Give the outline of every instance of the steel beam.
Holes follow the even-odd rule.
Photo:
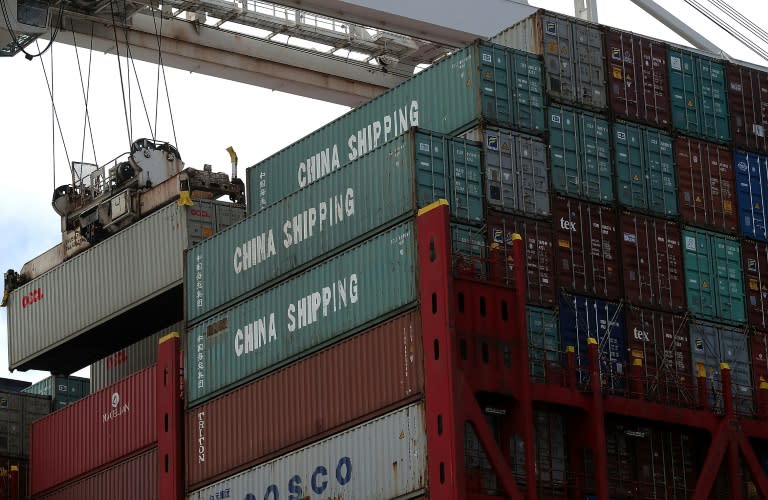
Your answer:
[[[696,47],[705,50],[714,54],[721,54],[727,58],[727,54],[709,40],[688,26],[686,22],[680,19],[662,7],[652,0],[630,0],[660,22],[669,29]]]

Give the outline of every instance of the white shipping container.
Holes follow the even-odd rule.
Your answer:
[[[365,423],[195,491],[188,496],[188,500],[205,500],[221,498],[245,499],[256,498],[331,498],[383,500],[426,492],[427,471],[426,436],[423,403],[416,403]]]

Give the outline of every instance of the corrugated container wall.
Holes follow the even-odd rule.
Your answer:
[[[667,63],[667,49],[665,43],[621,30],[604,28],[607,64],[607,75],[611,110],[617,117],[666,129],[671,125],[671,115]]]
[[[716,230],[725,233],[736,234],[738,221],[734,180],[735,176],[732,151],[725,147],[684,137],[678,136],[674,141],[675,161],[678,178],[679,208],[683,222]]]
[[[409,222],[399,225],[344,252],[260,294],[197,324],[188,330],[186,361],[187,385],[187,404],[192,405],[296,358],[329,344],[381,317],[414,303],[417,297],[416,284],[415,225]]]
[[[561,369],[563,365],[562,349],[559,334],[558,316],[554,310],[539,307],[527,306],[526,311],[529,342],[529,360],[532,380],[536,383],[545,383],[553,371]]]
[[[768,329],[768,243],[744,239],[741,246],[746,298],[746,311],[749,324],[761,329]]]
[[[163,500],[158,498],[158,480],[157,473],[159,465],[157,453],[157,448],[118,463],[113,466],[90,475],[45,494],[36,496],[34,500],[73,500],[96,499],[125,500]]]
[[[750,338],[750,348],[754,389],[759,391],[762,384],[768,383],[768,334],[763,331],[754,331]]]
[[[731,138],[730,134],[725,69],[724,63],[704,54],[679,47],[668,47],[668,63],[673,126],[677,130],[685,134],[716,142],[728,142]]]
[[[154,366],[137,373],[112,386],[84,398],[32,424],[30,459],[31,493],[37,495],[65,482],[72,480],[152,445],[157,440],[156,425],[156,370]]]
[[[613,173],[609,125],[606,119],[596,114],[561,106],[551,106],[546,109],[550,130],[549,141],[552,189],[564,195],[585,199],[600,203],[612,203],[615,198],[613,184]]]
[[[682,240],[679,226],[673,222],[623,210],[620,215],[621,258],[624,282],[624,296],[630,303],[640,306],[675,311],[682,311],[686,308],[685,293],[685,280],[681,246]]]
[[[12,500],[25,500],[29,499],[28,486],[29,471],[28,470],[28,461],[24,459],[5,457],[0,456],[0,498]],[[11,483],[11,478],[10,469],[15,466],[18,471],[18,480],[16,486],[17,496],[13,495],[13,487]]]
[[[741,323],[746,321],[745,300],[744,294],[741,249],[740,240],[717,233],[693,228],[683,228],[682,235],[684,244],[683,251],[688,309],[693,313],[695,317],[731,323]]]
[[[354,424],[363,419],[387,410],[410,398],[418,398],[423,391],[422,344],[419,311],[414,311],[377,325],[369,330],[187,411],[185,432],[188,491],[252,466],[277,453],[282,453]]]
[[[184,322],[178,322],[153,334],[92,364],[90,368],[90,383],[92,392],[98,391],[116,383],[120,380],[152,365],[157,361],[158,345],[161,338],[173,332],[182,334],[184,330]],[[184,350],[185,335],[181,335],[180,338],[182,342],[181,349]]]
[[[723,407],[723,391],[721,377],[721,363],[727,363],[730,368],[735,409],[739,414],[751,415],[754,408],[752,399],[753,393],[751,371],[751,358],[749,350],[749,337],[744,329],[711,323],[695,321],[690,324],[690,338],[692,362],[695,376],[702,367],[706,373],[709,404],[722,411]]]
[[[350,112],[247,170],[248,212],[253,214],[402,134],[415,126],[441,133],[452,133],[465,130],[484,121],[536,133],[544,132],[542,72],[541,59],[537,56],[516,51],[492,43],[478,42],[457,52],[376,98]]]
[[[4,378],[0,377],[0,391],[15,392],[20,392],[31,385],[31,383],[26,381],[19,380],[8,378]]]
[[[54,410],[61,408],[86,396],[90,393],[90,380],[86,378],[71,376],[51,376],[21,391],[28,393],[51,397]]]
[[[219,205],[232,206],[226,203],[196,200],[194,206],[183,206],[173,203],[157,211],[39,277],[23,285],[10,294],[8,308],[9,364],[12,369],[23,367],[54,370],[53,365],[36,366],[34,360],[43,353],[75,340],[78,336],[182,283],[184,249],[201,240],[203,233],[213,232],[215,226],[215,206]],[[155,332],[157,327],[140,335],[141,324],[133,324],[129,331],[138,339]],[[22,298],[31,294],[42,298],[31,304]],[[182,310],[179,306],[177,322],[181,317]],[[115,337],[114,341],[121,348],[120,339]],[[88,348],[95,348],[97,344],[89,344]]]
[[[768,215],[766,211],[766,204],[768,200],[768,156],[736,149],[734,152],[735,178],[738,203],[738,211],[741,229],[740,234],[756,240],[768,241]]]
[[[193,492],[188,496],[188,500],[208,500],[212,498],[309,498],[314,495],[324,498],[362,498],[374,500],[401,498],[425,491],[427,487],[427,450],[426,425],[423,404],[414,404],[342,432]]]
[[[581,107],[590,107],[602,110],[607,107],[607,99],[604,50],[601,29],[596,25],[552,12],[541,10],[492,38],[494,42],[528,52],[543,55],[546,74],[546,89],[550,98],[556,101],[573,103]]]
[[[672,137],[658,129],[640,126],[625,122],[615,122],[612,127],[616,174],[616,189],[618,202],[622,205],[633,209],[669,217],[677,216],[678,212],[677,192]]]
[[[560,299],[559,315],[560,325],[560,337],[564,352],[569,346],[575,349],[577,367],[581,370],[580,377],[583,384],[588,378],[588,338],[597,339],[599,352],[602,389],[610,393],[623,393],[626,383],[627,354],[626,345],[624,311],[620,305],[595,298],[562,293]]]
[[[620,260],[620,251],[617,238],[618,222],[614,209],[569,198],[555,196],[553,208],[555,266],[558,288],[563,288],[578,293],[613,299],[622,296]]]
[[[45,396],[15,392],[9,392],[1,391],[0,396],[0,456],[26,458],[30,453],[30,428],[33,422],[49,414],[52,410],[51,396]]]
[[[736,63],[728,62],[726,72],[731,124],[731,130],[734,144],[745,149],[764,153],[768,153],[768,73],[765,68],[758,69],[741,65]]]

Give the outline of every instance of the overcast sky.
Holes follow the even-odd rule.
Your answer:
[[[84,107],[76,51],[69,45],[55,44],[49,54],[29,62],[21,56],[0,59],[0,97],[0,170],[4,175],[0,188],[0,273],[11,268],[19,271],[24,263],[60,242],[60,220],[50,206],[53,187],[70,182],[69,160],[94,161],[90,136],[86,140],[83,154]],[[233,145],[240,159],[240,173],[244,176],[245,168],[259,161],[344,113],[348,108],[187,72],[165,68],[178,148],[187,166],[201,168],[204,163],[213,164],[214,170],[230,173],[229,158],[224,148]],[[92,56],[89,109],[98,164],[102,164],[128,150],[129,142],[116,56],[79,50],[79,55],[84,81],[89,60]],[[683,44],[682,40],[627,0],[597,0],[600,23]],[[671,11],[735,58],[763,65],[768,64],[708,21],[681,0],[656,0],[659,4]],[[137,78],[132,67],[132,138],[151,137],[150,129],[141,104],[136,81],[141,85],[154,129],[157,66],[136,61]],[[42,379],[48,373],[31,371],[8,374],[6,308],[0,308],[0,376],[35,381]],[[725,0],[732,6],[768,32],[768,3],[764,0]],[[161,87],[156,138],[174,143],[165,91]],[[64,136],[63,143],[57,128],[53,139],[51,103],[43,71],[43,64],[50,80],[53,71],[54,97]],[[573,15],[573,0],[531,0],[530,4]]]

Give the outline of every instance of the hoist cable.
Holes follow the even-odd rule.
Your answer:
[[[128,149],[130,152],[133,141],[132,142],[131,129],[129,123],[129,119],[125,91],[125,85],[122,72],[122,66],[120,62],[119,42],[118,38],[116,22],[113,4],[114,0],[110,0],[110,8],[111,12],[115,44],[120,80],[125,120],[126,128],[128,136]]]
[[[163,75],[163,81],[167,100],[172,131],[174,143],[174,145],[178,150],[178,144],[176,134],[175,125],[170,97],[162,54],[162,49],[161,45],[162,41],[162,30],[164,17],[161,10],[160,21],[160,26],[158,30],[154,7],[152,9],[153,20],[155,28],[155,32],[158,45],[158,62],[159,70],[161,70]],[[159,105],[159,98],[156,98],[156,121],[157,119],[157,108]],[[158,88],[159,86],[159,72],[158,74]]]
[[[11,36],[12,40],[22,53],[24,53],[27,60],[31,60],[42,55],[52,47],[52,45],[58,34],[62,23],[64,6],[64,2],[61,0],[59,10],[57,21],[55,26],[51,33],[51,37],[46,47],[42,50],[39,49],[39,44],[35,43],[38,50],[38,54],[31,54],[19,43],[17,35],[12,28],[9,16],[7,11],[6,0],[0,0],[0,6],[7,30]]]
[[[75,52],[83,97],[85,108],[83,129],[80,160],[84,162],[84,153],[86,137],[86,131],[89,131],[94,159],[94,163],[98,164],[96,157],[95,145],[90,117],[88,103],[89,105],[90,88],[93,48],[93,25],[92,23],[91,34],[91,45],[89,55],[87,81],[87,86],[84,84],[83,79],[81,64],[79,56],[78,46],[74,27],[72,27],[73,44],[75,48]]]
[[[58,128],[68,165],[71,165],[70,158],[68,152],[61,125],[56,108],[55,103],[52,83],[53,79],[53,60],[51,56],[51,79],[49,80],[47,71],[46,70],[42,58],[40,60],[45,79],[52,105],[52,122],[54,122]],[[55,127],[52,123],[53,133],[52,135],[55,143]],[[54,160],[54,189],[55,185],[55,157]],[[36,44],[39,51],[39,45],[36,40]],[[51,55],[52,57],[52,50]]]

